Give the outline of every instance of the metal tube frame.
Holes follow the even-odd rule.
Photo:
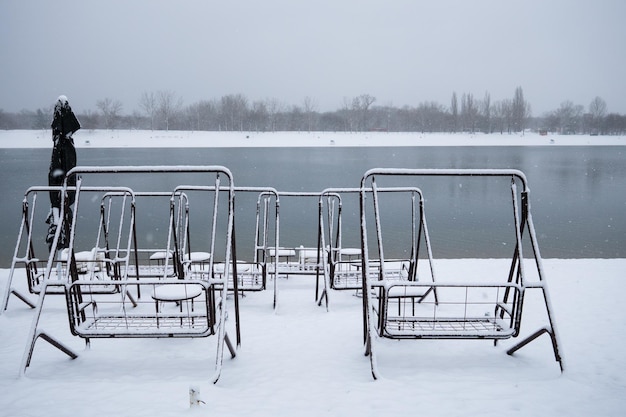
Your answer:
[[[59,218],[63,219],[67,204],[68,178],[74,175],[78,177],[76,188],[76,206],[78,207],[82,181],[80,174],[121,174],[144,173],[152,174],[157,173],[167,174],[180,173],[207,173],[216,175],[216,190],[220,189],[219,177],[224,175],[228,180],[228,208],[225,253],[225,270],[224,278],[219,282],[212,283],[221,292],[216,321],[218,341],[215,368],[215,372],[212,378],[213,383],[217,382],[221,373],[224,344],[228,346],[234,358],[235,352],[227,336],[225,327],[226,313],[225,306],[227,298],[229,269],[231,259],[233,268],[236,268],[236,255],[234,245],[234,194],[235,188],[232,174],[227,168],[220,166],[128,166],[94,167],[87,166],[83,167],[75,167],[66,174],[61,195],[61,214]],[[40,337],[52,344],[72,358],[77,358],[77,354],[38,328],[50,275],[51,266],[54,261],[55,251],[51,251],[48,261],[42,289],[40,293],[22,362],[20,374],[24,374],[30,364],[35,344]],[[75,266],[75,259],[73,255],[74,232],[73,228],[69,232],[70,240],[70,267],[68,272],[69,276],[76,277]],[[56,247],[60,236],[61,227],[57,227],[52,247]],[[236,324],[238,337],[237,344],[240,345],[238,319]],[[132,190],[127,189],[133,200],[132,206],[134,212],[134,198]],[[64,285],[67,290],[71,284],[68,280]],[[129,233],[129,246],[133,236]],[[217,206],[217,191],[214,202]],[[74,210],[74,221],[78,210]],[[131,213],[131,223],[135,221]],[[124,187],[119,187],[116,191],[120,191]],[[126,262],[130,254],[126,253]],[[70,313],[68,306],[68,318]]]
[[[382,238],[379,219],[376,183],[375,177],[390,176],[417,177],[440,176],[495,177],[512,178],[512,202],[515,221],[516,247],[513,254],[507,285],[516,285],[521,289],[513,294],[518,310],[514,315],[516,330],[510,337],[518,337],[523,308],[524,293],[526,289],[541,288],[549,325],[531,334],[508,350],[506,354],[512,354],[541,335],[547,333],[551,339],[555,358],[562,372],[565,367],[559,349],[559,339],[553,315],[535,230],[530,210],[529,191],[526,177],[522,171],[509,169],[411,169],[377,168],[366,171],[361,179],[360,196],[361,232],[363,298],[363,319],[365,356],[369,356],[372,375],[377,380],[380,376],[375,352],[374,341],[379,336],[375,329],[381,325],[374,322],[375,313],[373,299],[370,289],[376,287],[370,281],[369,250],[366,221],[366,195],[370,192],[373,196],[379,254],[382,260],[383,254],[381,246]],[[539,280],[537,283],[526,283],[522,250],[522,238],[525,230],[527,230],[532,247]],[[521,183],[521,202],[517,201],[516,180]],[[511,295],[507,289],[506,299]],[[521,204],[521,215],[518,208]]]

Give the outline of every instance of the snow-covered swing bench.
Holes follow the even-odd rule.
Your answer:
[[[256,195],[256,202],[254,206],[255,226],[251,259],[242,256],[240,250],[236,256],[238,262],[229,279],[229,289],[234,291],[234,276],[236,276],[238,290],[243,294],[248,291],[262,291],[266,289],[268,272],[270,268],[275,270],[278,260],[274,258],[274,265],[270,266],[270,259],[269,252],[271,247],[279,247],[279,224],[278,220],[279,212],[279,204],[278,191],[271,187],[247,187],[235,186],[235,193],[239,196],[237,207],[239,218],[242,214],[249,215],[250,202]],[[223,273],[223,265],[217,265],[216,273]],[[250,240],[246,239],[242,246],[247,246]],[[247,204],[241,204],[243,198]],[[242,243],[240,238],[236,246]]]
[[[10,296],[14,295],[30,307],[35,309],[35,301],[12,286],[13,280],[17,272],[23,267],[26,274],[28,292],[32,295],[38,296],[42,289],[44,277],[63,281],[63,277],[67,274],[69,251],[65,249],[59,251],[49,271],[47,271],[49,250],[44,241],[49,219],[44,223],[43,221],[50,212],[49,201],[47,194],[52,192],[75,191],[75,187],[49,186],[31,186],[26,190],[22,203],[22,216],[16,244],[9,274],[9,282],[6,288],[0,313],[7,309]],[[105,269],[109,266],[95,248],[87,248],[87,250],[73,252],[76,269],[75,273],[86,279],[100,279],[110,273]],[[48,294],[65,294],[62,285],[49,285],[45,288]],[[111,293],[119,291],[118,286],[99,287],[100,292]],[[102,187],[84,187],[84,191],[103,191]],[[115,192],[124,193],[128,189],[120,188]],[[69,233],[69,222],[65,225],[68,229],[64,232]]]
[[[370,358],[371,371],[375,380],[380,377],[377,362],[377,344],[383,339],[470,339],[499,341],[520,336],[524,303],[530,289],[541,290],[540,298],[545,308],[545,323],[506,351],[511,355],[543,334],[549,335],[555,359],[563,371],[563,366],[551,304],[530,209],[529,192],[525,175],[519,170],[459,169],[376,169],[368,170],[361,179],[360,205],[363,299],[363,319],[365,352]],[[384,242],[388,239],[398,239],[405,229],[397,227],[393,220],[407,214],[396,202],[387,202],[379,190],[391,184],[399,185],[418,184],[428,202],[442,196],[453,196],[457,203],[445,202],[429,210],[435,218],[445,216],[436,226],[430,221],[431,230],[448,228],[453,229],[458,216],[469,213],[480,218],[469,230],[449,230],[447,243],[451,245],[460,240],[476,246],[481,239],[496,245],[508,255],[492,254],[488,258],[505,257],[511,259],[502,270],[472,271],[463,267],[448,276],[437,275],[437,262],[428,255],[431,278],[428,282],[386,279],[384,268],[386,256]],[[433,242],[425,222],[425,199],[420,199],[419,212],[410,214],[419,220],[420,239]],[[433,288],[432,297],[421,298],[416,302],[414,293]],[[501,201],[493,199],[485,200],[488,189],[504,196]],[[495,232],[488,223],[495,223],[501,232],[506,230],[507,237],[493,236]],[[380,272],[372,271],[372,258],[380,261]],[[426,255],[415,252],[415,269]],[[505,215],[500,216],[484,209],[487,205]],[[448,183],[437,182],[435,177],[447,179]],[[435,240],[432,251],[437,252]],[[424,187],[435,187],[426,192]],[[444,215],[451,211],[449,218]]]
[[[362,290],[361,251],[358,225],[360,188],[328,188],[321,193],[319,207],[319,223],[322,246],[326,249],[328,255],[324,259],[324,286],[317,300],[320,306],[324,298],[328,302],[328,289],[339,291],[350,290],[358,293]],[[410,250],[393,258],[386,257],[382,266],[380,259],[369,258],[370,274],[377,276],[384,270],[386,280],[417,281],[417,260],[416,255],[419,251],[419,234],[427,230],[426,219],[410,216],[404,227],[412,232],[407,236],[411,239],[403,243],[409,246]],[[378,193],[393,193],[404,203],[408,201],[413,213],[417,212],[417,202],[422,200],[421,191],[415,187],[387,187],[378,189]],[[414,292],[416,302],[429,295],[433,289],[426,286]],[[432,259],[427,233],[425,239],[428,260]],[[348,231],[349,237],[345,237]]]
[[[215,383],[220,376],[225,344],[234,358],[236,352],[226,332],[228,279],[229,271],[236,261],[232,255],[234,234],[234,187],[232,175],[227,168],[218,166],[139,166],[135,167],[76,167],[67,176],[77,175],[76,200],[70,232],[68,263],[63,280],[51,280],[49,275],[55,254],[50,254],[20,372],[25,372],[31,361],[36,341],[41,337],[73,359],[79,355],[39,328],[48,285],[64,288],[71,333],[84,339],[89,347],[91,338],[189,338],[217,336],[217,348],[215,373],[212,379]],[[141,173],[168,175],[181,173],[197,175],[203,183],[212,182],[211,191],[207,188],[198,193],[198,200],[202,205],[202,219],[195,226],[194,231],[209,249],[211,255],[208,261],[210,270],[218,260],[224,265],[225,275],[192,274],[191,269],[182,267],[183,249],[180,245],[182,235],[188,232],[189,223],[180,207],[187,204],[189,196],[187,190],[197,191],[194,186],[178,186],[171,192],[169,222],[166,251],[176,255],[164,259],[165,264],[175,262],[176,276],[172,276],[166,266],[161,277],[141,277],[130,268],[131,260],[136,254],[136,199],[132,189],[121,187],[83,187],[89,174],[136,174]],[[75,248],[78,242],[93,239],[94,227],[89,220],[89,202],[94,200],[87,191],[99,191],[107,196],[109,203],[100,207],[100,220],[95,232],[95,248],[101,252],[111,274],[98,280],[84,279],[76,273]],[[240,341],[238,304],[235,296],[235,322],[238,346]],[[120,290],[112,294],[101,294],[97,289],[101,286],[114,286]],[[139,298],[140,287],[151,296]],[[137,288],[137,300],[130,296],[130,290]],[[58,230],[54,245],[59,240]],[[67,197],[63,192],[62,201]]]

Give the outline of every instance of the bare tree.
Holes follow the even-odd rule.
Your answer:
[[[574,134],[578,132],[582,120],[583,110],[583,105],[575,105],[571,100],[566,100],[560,104],[560,107],[551,114],[556,124],[556,130],[558,130],[560,134]]]
[[[294,131],[302,131],[305,126],[305,114],[299,106],[295,105],[291,107],[291,108],[287,116],[287,125],[289,130]]]
[[[225,130],[236,131],[234,130],[244,131],[244,122],[247,116],[248,108],[248,101],[246,97],[241,94],[234,95],[226,95],[221,98],[221,121],[220,126]]]
[[[344,130],[352,132],[352,131],[356,131],[356,124],[355,115],[353,109],[353,104],[351,100],[347,97],[343,97],[343,98],[339,112],[344,121]]]
[[[371,106],[376,100],[376,98],[368,94],[364,94],[360,96],[359,95],[358,100],[360,108],[361,118],[362,130],[366,131],[369,127],[368,125],[369,119],[368,121],[369,111]]]
[[[417,108],[411,110],[412,118],[417,124],[412,126],[412,129],[416,129],[423,133],[424,132],[433,132],[433,131],[445,129],[445,119],[446,113],[442,106],[441,106],[435,102],[421,102]]]
[[[368,113],[371,105],[375,102],[376,98],[368,94],[363,94],[353,98],[350,105],[349,110],[351,114],[350,118],[351,130],[359,130],[364,131],[368,129]],[[344,99],[344,105],[348,105],[346,99]]]
[[[463,122],[463,131],[469,131],[474,132],[476,128],[476,122],[478,114],[478,108],[472,93],[464,93],[462,97],[461,110],[461,114]]]
[[[276,98],[271,98],[266,100],[266,107],[268,116],[269,130],[273,132],[277,130],[278,124],[278,119],[279,115],[282,111],[285,106]]]
[[[317,105],[315,101],[311,97],[307,96],[303,102],[303,109],[306,117],[307,129],[309,132],[313,130],[315,116],[317,109]]]
[[[99,121],[100,117],[97,112],[91,110],[87,110],[80,115],[80,119],[81,125],[83,129],[94,129],[100,127]]]
[[[268,127],[268,119],[269,121],[268,113],[267,104],[264,100],[253,101],[251,108],[249,116],[249,121],[251,126],[253,130],[258,131],[266,131]]]
[[[161,117],[165,125],[165,130],[169,130],[171,120],[174,115],[179,112],[182,107],[183,103],[182,98],[177,96],[174,92],[170,91],[164,91],[162,90],[157,92],[156,98],[157,100],[157,107],[159,116]]]
[[[456,132],[458,128],[458,116],[459,112],[458,107],[458,101],[456,92],[453,92],[451,99],[451,104],[450,111],[452,118],[452,132]]]
[[[606,103],[603,99],[598,96],[596,96],[592,101],[589,106],[589,111],[591,118],[592,128],[594,129],[594,133],[600,133],[603,121],[607,113],[607,107]]]
[[[185,108],[183,112],[183,116],[184,122],[187,127],[187,129],[192,130],[200,130],[201,120],[201,116],[200,103],[193,103]]]
[[[511,121],[511,114],[512,105],[510,100],[505,99],[494,103],[493,108],[493,115],[494,123],[497,129],[503,134],[505,129],[510,133]]]
[[[45,112],[40,108],[38,109],[37,109],[35,114],[36,114],[33,126],[36,129],[45,129],[49,127],[50,123],[49,116],[48,117],[49,112]],[[0,116],[2,112],[0,108]]]
[[[150,119],[150,129],[154,131],[154,124],[157,113],[158,108],[157,107],[157,100],[155,94],[152,92],[143,92],[140,99],[139,103],[140,107],[146,114]]]
[[[611,113],[606,116],[605,121],[605,130],[607,134],[618,135],[624,135],[626,132],[626,115],[622,115],[615,113]]]
[[[513,131],[523,131],[525,127],[527,121],[531,114],[530,104],[528,104],[524,98],[523,91],[521,87],[517,87],[515,91],[513,100],[511,104],[511,109],[512,127]]]
[[[107,129],[111,129],[115,128],[121,112],[122,108],[122,103],[118,100],[113,100],[109,98],[104,98],[106,99],[96,101],[96,106],[100,111],[102,115],[104,122],[104,127]]]
[[[491,133],[492,126],[491,125],[491,100],[489,92],[485,92],[485,95],[480,107],[484,122],[484,133]]]

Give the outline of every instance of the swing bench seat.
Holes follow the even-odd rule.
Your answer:
[[[430,283],[386,281],[374,286],[379,288],[379,335],[386,338],[397,339],[506,339],[518,335],[520,321],[519,316],[523,292],[520,285],[513,283]],[[436,291],[437,297],[426,297],[432,291]]]
[[[233,270],[229,270],[228,283],[228,291],[234,291],[236,287],[240,293],[250,291],[260,291],[265,289],[266,277],[266,267],[260,263],[242,261],[238,261],[236,266],[237,270],[237,287],[235,284],[233,277]],[[225,265],[222,263],[216,263],[213,267],[213,275],[218,278],[222,278],[225,271]]]
[[[333,269],[331,273],[331,288],[338,290],[358,290],[362,289],[362,274],[359,270],[343,268],[345,263],[348,267],[352,266],[347,262],[337,263],[332,265]]]
[[[155,251],[151,249],[134,249],[135,253],[131,254],[131,261],[121,273],[133,278],[171,278],[176,276],[176,271],[174,265],[172,252],[164,249]]]
[[[93,316],[74,327],[73,334],[84,338],[140,338],[203,337],[213,334],[208,325],[206,314],[199,313],[187,314],[169,313],[171,314],[148,315],[134,314],[123,315],[117,314],[104,314]]]
[[[137,306],[133,307],[129,301],[120,296],[105,296],[83,295],[83,290],[87,288],[93,290],[94,286],[115,284],[120,285],[119,281],[109,282],[76,281],[67,286],[66,294],[70,316],[70,328],[73,335],[85,338],[140,338],[205,337],[214,334],[215,316],[214,308],[215,304],[212,286],[206,281],[169,279],[165,280],[142,280],[142,285],[154,286],[152,301],[137,301]],[[135,281],[128,280],[128,285],[136,285]]]
[[[495,318],[467,317],[430,318],[426,317],[398,318],[390,317],[387,320],[383,336],[396,339],[405,338],[426,339],[507,339],[513,336],[514,330]]]
[[[338,290],[361,290],[363,286],[362,279],[361,262],[352,260],[350,261],[332,262],[330,266],[330,276],[331,288]],[[370,274],[370,278],[377,281],[384,272],[385,279],[392,281],[408,281],[408,266],[411,260],[401,259],[384,260],[386,266],[381,273],[381,264],[379,260],[369,260]]]

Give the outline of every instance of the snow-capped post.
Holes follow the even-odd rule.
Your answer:
[[[199,407],[201,403],[202,405],[206,403],[200,399],[200,392],[198,387],[196,386],[190,386],[189,391],[189,400],[190,408]]]

